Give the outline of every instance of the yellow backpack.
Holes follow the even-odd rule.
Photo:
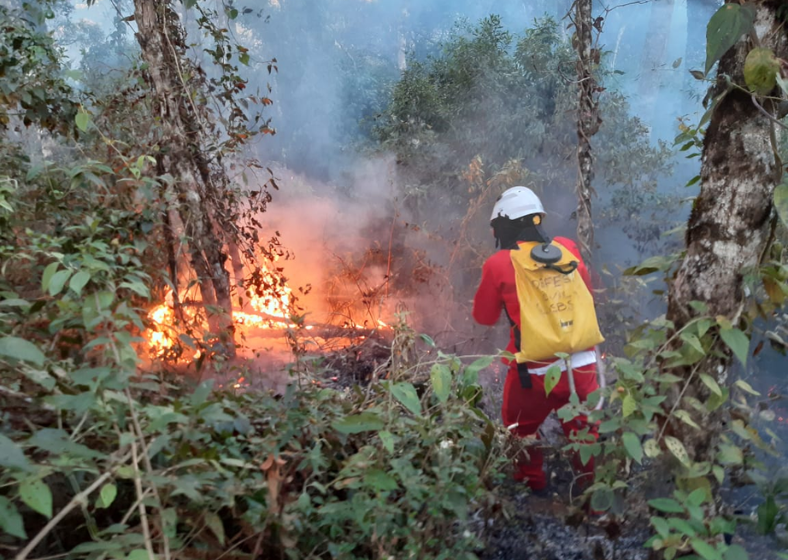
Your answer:
[[[510,251],[515,273],[517,293],[520,306],[520,346],[516,355],[518,363],[543,361],[554,359],[556,353],[571,353],[586,350],[604,341],[599,328],[592,296],[577,269],[578,259],[560,243],[552,242],[561,252],[561,259],[553,264],[545,264],[532,259],[532,249],[542,243],[532,242],[519,243],[519,249]]]

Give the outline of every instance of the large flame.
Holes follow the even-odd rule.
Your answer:
[[[255,280],[255,288],[248,288],[242,296],[243,308],[233,310],[232,318],[237,334],[244,338],[254,331],[259,335],[260,330],[280,331],[296,326],[291,318],[293,311],[294,297],[291,288],[265,267],[258,267],[251,275]],[[168,290],[164,302],[150,310],[148,315],[151,325],[145,336],[151,357],[163,357],[178,347],[184,350],[182,334],[187,330],[186,325],[178,325],[172,291]],[[391,329],[389,325],[379,318],[370,319],[361,324],[344,317],[341,321],[329,321],[327,325],[333,324],[342,329],[354,330]],[[196,293],[193,288],[191,292],[191,305],[182,306],[184,321],[195,326],[199,325],[198,311],[200,305],[196,297]],[[200,351],[196,349],[190,354],[184,351],[179,358],[180,362],[200,358]],[[313,331],[315,325],[304,325],[304,330]],[[356,338],[362,340],[367,337],[359,333]]]

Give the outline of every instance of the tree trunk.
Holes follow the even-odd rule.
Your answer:
[[[577,236],[584,259],[589,260],[594,249],[594,235],[591,200],[593,192],[592,182],[594,177],[593,156],[590,139],[599,129],[600,122],[597,97],[598,88],[593,72],[595,66],[598,62],[599,51],[593,48],[593,31],[592,0],[576,0],[574,7],[574,21],[576,32],[575,42],[578,58],[576,62],[579,93],[578,98],[578,120],[577,125],[578,147],[577,151],[578,171],[577,193],[578,205],[576,213],[577,221]]]
[[[686,255],[670,287],[667,319],[674,322],[676,331],[698,314],[689,304],[695,300],[706,304],[710,316],[724,316],[735,324],[740,318],[745,302],[743,275],[758,266],[760,257],[767,247],[770,235],[773,190],[783,174],[775,159],[772,140],[774,134],[772,121],[756,107],[751,96],[740,89],[733,89],[718,104],[713,113],[704,141],[700,193],[695,201],[686,232]],[[673,426],[694,460],[709,460],[721,429],[720,422],[707,420],[702,431],[688,428],[680,421]],[[776,19],[774,3],[764,4],[757,5],[756,30],[763,47],[771,48],[781,59],[788,56],[786,34]],[[744,84],[743,71],[744,60],[752,45],[749,39],[741,39],[720,61],[715,96],[725,91],[727,74],[735,84]],[[730,358],[710,358],[702,367],[702,371],[716,377],[719,384],[725,386]],[[710,392],[695,376],[686,394],[704,401]],[[688,370],[679,372],[686,377],[691,374]]]
[[[218,336],[230,355],[234,355],[230,278],[225,266],[226,256],[223,251],[223,242],[210,217],[217,212],[212,201],[221,200],[223,184],[218,186],[205,159],[202,141],[206,115],[200,113],[192,95],[192,90],[183,70],[188,64],[185,55],[184,32],[170,3],[147,0],[134,0],[135,18],[138,29],[137,38],[153,91],[154,116],[160,120],[162,134],[160,145],[167,148],[158,155],[159,168],[173,176],[173,185],[165,188],[172,191],[172,200],[186,232],[191,267],[196,276],[211,333]],[[177,287],[178,277],[171,279]]]

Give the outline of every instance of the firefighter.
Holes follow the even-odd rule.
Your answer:
[[[521,332],[521,313],[537,312],[539,302],[522,300],[518,293],[511,253],[524,243],[559,244],[576,258],[576,270],[590,293],[591,287],[589,274],[575,243],[561,236],[551,240],[541,227],[545,214],[542,203],[535,193],[526,187],[519,186],[508,189],[496,201],[490,220],[498,250],[483,265],[481,281],[474,298],[473,315],[476,322],[488,326],[496,325],[503,310],[511,324],[508,351],[515,355],[529,340],[529,332]],[[508,366],[503,395],[502,416],[504,424],[518,437],[538,436],[538,429],[550,413],[568,403],[572,390],[576,391],[581,403],[598,388],[595,348],[591,347],[571,354],[570,360],[547,359],[520,364],[515,360],[503,360]],[[547,481],[543,466],[543,451],[539,448],[529,448],[527,456],[519,458],[515,463],[514,480],[525,481],[532,491],[539,493],[546,489]],[[587,416],[579,416],[561,425],[568,438],[580,431],[589,442],[597,439],[598,433],[595,426],[588,423]],[[591,482],[593,475],[593,459],[584,466],[576,455],[573,460],[583,486]],[[562,370],[560,380],[547,396],[545,389],[545,374],[554,363]],[[589,297],[593,315],[593,300]]]

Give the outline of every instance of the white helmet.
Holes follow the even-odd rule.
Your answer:
[[[544,208],[539,198],[531,189],[521,186],[516,186],[507,190],[499,196],[494,206],[491,218],[491,222],[500,216],[512,220],[520,218],[527,215],[538,214],[545,216]]]

